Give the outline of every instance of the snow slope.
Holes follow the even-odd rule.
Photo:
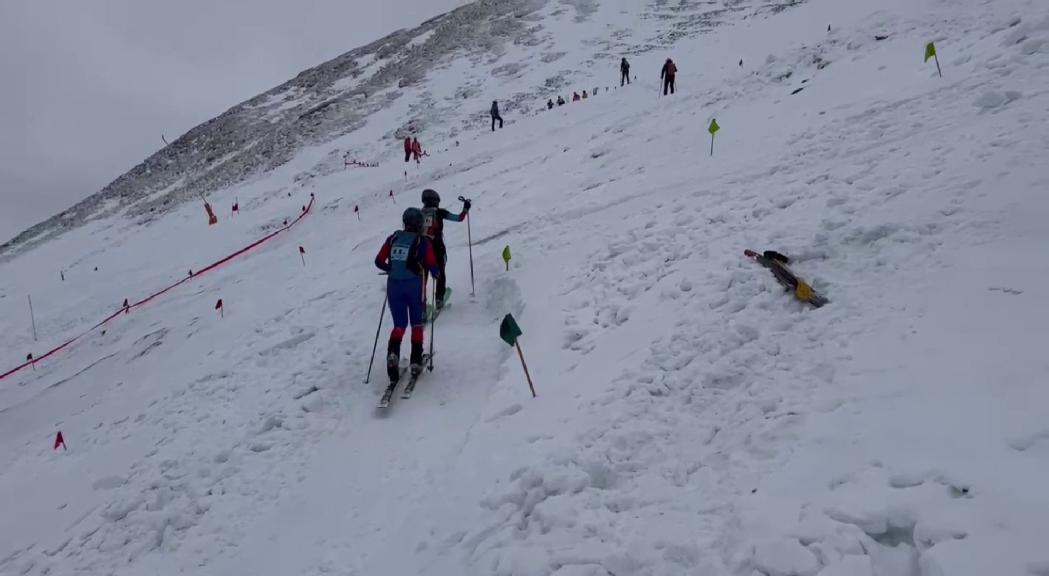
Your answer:
[[[32,349],[23,298],[32,292],[42,340],[56,343],[108,314],[126,297],[138,296],[247,243],[298,212],[311,192],[319,204],[295,231],[137,311],[51,360],[0,384],[0,574],[673,575],[1048,575],[1049,445],[1046,339],[1049,270],[1038,253],[1047,243],[1049,7],[1034,1],[815,0],[783,11],[764,4],[701,5],[607,1],[549,2],[537,11],[548,34],[543,49],[571,59],[535,64],[536,46],[517,45],[492,62],[455,60],[411,94],[430,114],[429,159],[405,173],[395,151],[373,151],[381,167],[330,171],[344,151],[419,113],[407,104],[376,113],[359,132],[305,152],[267,177],[214,195],[217,205],[239,198],[242,212],[209,229],[199,206],[186,206],[144,227],[118,218],[96,221],[2,264],[0,345],[13,365]],[[471,297],[466,227],[447,225],[453,301],[436,325],[436,371],[423,377],[413,398],[376,413],[381,376],[363,384],[384,292],[371,258],[422,187],[434,187],[452,208],[459,193],[471,197],[476,296]],[[534,115],[504,110],[506,129],[487,133],[486,102],[532,85],[555,70],[575,70],[565,90],[603,86],[595,98]],[[767,271],[742,257],[743,248],[777,249],[795,257],[794,269],[830,297],[830,305],[813,311],[784,294]],[[531,400],[516,354],[497,338],[499,321],[510,311],[525,330],[521,341],[539,396]],[[671,42],[680,71],[678,95],[657,98],[654,74],[665,56],[652,39]],[[638,83],[607,93],[620,51],[631,45]],[[929,40],[936,41],[945,77],[920,59]],[[473,87],[477,110],[448,105],[464,85]],[[712,158],[705,127],[714,116],[721,126]],[[523,60],[533,66],[519,76],[490,73]],[[473,117],[477,132],[453,136],[452,128]],[[50,450],[57,430],[63,430],[69,451]],[[514,254],[508,273],[498,255],[507,244]]]

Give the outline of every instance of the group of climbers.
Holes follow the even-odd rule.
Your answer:
[[[409,136],[404,138],[404,143],[405,163],[409,162],[413,157],[417,163],[420,163],[421,157],[427,155],[423,150],[417,137],[415,138]]]
[[[394,383],[400,378],[400,350],[403,337],[410,323],[411,331],[410,372],[415,377],[421,372],[423,365],[423,349],[426,302],[426,286],[429,278],[435,279],[435,313],[443,308],[445,302],[447,250],[443,238],[443,221],[463,222],[467,217],[472,203],[464,198],[462,210],[456,214],[440,207],[440,196],[435,190],[427,189],[422,192],[422,208],[410,207],[402,213],[403,228],[390,235],[384,242],[375,259],[375,266],[387,273],[387,301],[394,323],[388,342],[387,357],[387,369],[390,380]]]
[[[675,93],[676,85],[675,81],[677,70],[676,64],[668,57],[662,66],[660,77],[663,87],[663,91],[664,95]],[[630,68],[630,64],[626,57],[622,57],[620,64],[620,87],[631,84]],[[582,93],[574,92],[571,98],[572,103],[587,99],[589,95],[585,89]],[[567,102],[562,96],[558,95],[556,102],[556,106],[564,106]],[[555,101],[549,98],[546,107],[549,111],[555,107]],[[593,94],[597,94],[597,88],[595,88]]]

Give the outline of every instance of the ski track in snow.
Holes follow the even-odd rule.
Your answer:
[[[250,240],[298,211],[309,191],[317,194],[317,211],[293,232],[93,334],[68,352],[0,385],[0,574],[471,574],[569,576],[713,574],[764,576],[1049,574],[1044,538],[1049,509],[1042,485],[1049,470],[1044,348],[1049,279],[1038,252],[1045,243],[1049,92],[1049,10],[1035,2],[836,2],[817,0],[780,12],[756,3],[707,12],[699,4],[605,2],[550,2],[542,9],[543,45],[511,47],[489,63],[454,61],[416,97],[445,104],[464,83],[495,93],[589,62],[567,91],[606,80],[594,62],[613,70],[619,51],[632,50],[635,74],[657,69],[667,42],[682,69],[677,96],[656,100],[651,79],[537,116],[510,115],[504,131],[434,142],[433,156],[404,176],[400,161],[303,180],[294,177],[354,139],[381,135],[411,110],[379,111],[362,133],[307,152],[264,179],[216,195],[241,199],[241,213],[202,233],[198,207],[186,207],[145,228],[116,219],[92,223],[4,264],[2,349],[27,349],[20,298],[33,289],[41,333],[56,340],[93,322],[122,300]],[[440,190],[450,208],[458,194],[472,195],[476,296],[470,296],[465,225],[447,224],[453,299],[436,324],[436,370],[423,376],[413,398],[376,412],[384,378],[380,357],[369,385],[363,384],[383,293],[371,259],[403,208],[427,185]],[[781,250],[831,304],[814,311],[785,294],[766,270],[742,257],[743,248]],[[508,311],[516,316],[539,398],[530,399],[516,353],[497,338],[499,321]],[[929,39],[937,41],[944,79],[918,57]],[[712,159],[705,127],[715,115],[721,127]],[[56,283],[53,261],[70,262],[66,283]],[[51,451],[55,431],[62,429],[70,450]],[[514,252],[508,273],[498,255],[505,244]],[[535,50],[554,55],[532,69]],[[211,308],[222,297],[225,317]]]

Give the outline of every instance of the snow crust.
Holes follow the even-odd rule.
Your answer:
[[[119,306],[267,233],[316,195],[315,211],[289,234],[123,318],[28,372],[0,381],[0,574],[504,575],[965,576],[1049,574],[1049,479],[1048,228],[1049,6],[1037,1],[812,0],[802,4],[596,1],[548,2],[529,12],[541,42],[512,44],[493,58],[452,58],[352,133],[303,151],[267,176],[212,194],[220,225],[209,227],[200,205],[185,205],[143,224],[117,216],[98,219],[0,264],[0,349],[7,367],[84,329]],[[371,259],[424,187],[436,188],[452,210],[459,194],[470,197],[476,296],[471,296],[466,225],[446,225],[454,297],[435,327],[436,370],[421,380],[413,398],[377,414],[382,369],[363,385],[384,295]],[[815,311],[785,294],[767,271],[742,256],[743,248],[779,250],[831,303]],[[391,129],[416,119],[430,155],[422,165],[402,164]],[[497,337],[506,313],[515,315],[539,398],[531,399],[516,352]],[[658,69],[668,55],[679,65],[678,95],[657,96]],[[600,86],[588,101],[539,112],[547,97]],[[504,101],[505,129],[491,133],[484,112],[492,99]],[[623,52],[638,81],[613,90]],[[944,78],[922,58],[926,42],[935,40]],[[40,343],[33,343],[25,295],[32,294]],[[379,168],[343,168],[347,151]],[[514,255],[507,272],[499,255],[508,244]],[[710,119],[721,125],[710,157]],[[51,450],[60,429],[69,450]]]

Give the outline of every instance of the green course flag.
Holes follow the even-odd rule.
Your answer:
[[[926,47],[925,52],[925,56],[924,61],[927,62],[930,58],[934,59],[936,64],[939,76],[942,78],[942,71],[938,59],[938,57],[935,46],[933,42],[929,42]]]
[[[508,314],[503,319],[500,329],[500,337],[509,345],[516,348],[524,370],[529,386],[532,397],[536,398],[536,392],[525,361],[518,338],[523,333],[510,313]]]
[[[508,245],[503,248],[502,254],[502,258],[506,266],[506,270],[508,271],[509,264],[511,257],[510,247]]]
[[[708,132],[710,133],[711,137],[711,144],[710,155],[713,156],[714,144],[714,137],[715,133],[719,131],[720,127],[717,122],[716,119],[712,119],[708,128]]]
[[[522,335],[522,332],[515,320],[511,314],[507,314],[503,320],[500,329],[500,337],[510,346],[514,346],[517,342],[517,338]]]

